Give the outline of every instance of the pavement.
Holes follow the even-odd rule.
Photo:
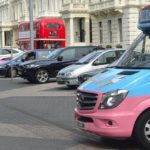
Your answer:
[[[90,150],[141,150],[138,146],[130,140],[118,140],[103,138],[99,136],[88,133],[83,132],[77,129],[76,124],[74,120],[74,108],[76,105],[75,99],[75,95],[76,89],[68,89],[64,85],[59,85],[53,80],[46,84],[31,84],[24,80],[19,78],[14,79],[6,78],[0,78],[0,150],[85,150],[83,149]]]

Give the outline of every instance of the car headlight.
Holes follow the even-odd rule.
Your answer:
[[[0,65],[0,68],[6,68],[7,65]]]
[[[91,77],[89,76],[84,76],[83,79],[85,81],[86,81]]]
[[[68,77],[72,75],[72,73],[71,72],[67,72],[66,74],[65,72],[65,76],[69,76]]]
[[[124,100],[128,93],[128,90],[118,90],[114,91],[105,93],[104,94],[102,98],[102,100],[99,106],[99,109],[109,109],[117,107],[120,103]]]
[[[26,65],[26,68],[34,68],[40,66],[35,64],[29,64],[31,65]]]

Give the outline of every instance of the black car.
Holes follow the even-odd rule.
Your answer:
[[[51,53],[52,50],[51,49],[49,50],[33,50],[22,52],[16,56],[9,60],[4,62],[5,63],[0,64],[0,76],[8,77],[13,76],[11,77],[16,77],[18,74],[18,65],[23,62],[26,61],[31,61],[33,59],[39,59],[44,58]]]
[[[28,80],[30,82],[44,83],[48,82],[50,78],[55,78],[59,70],[60,70],[63,68],[72,64],[78,60],[82,57],[95,50],[96,48],[96,46],[73,46],[75,47],[70,47],[57,49],[52,52],[45,60],[39,60],[27,62],[23,63],[19,65],[19,76],[23,78]]]

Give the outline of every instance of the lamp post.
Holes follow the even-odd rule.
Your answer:
[[[34,36],[33,23],[33,1],[31,0],[29,0],[29,11],[30,25],[30,49],[33,50],[34,48]]]

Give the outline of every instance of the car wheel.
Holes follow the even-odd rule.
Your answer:
[[[12,71],[10,68],[7,75],[7,77],[17,77],[18,71],[17,73],[17,69],[13,68]]]
[[[150,149],[150,111],[146,111],[148,112],[143,113],[138,120],[135,125],[134,134],[136,141],[142,146],[146,149]]]
[[[66,85],[68,89],[74,89],[78,87],[75,85]]]
[[[27,80],[31,83],[35,83],[35,81],[36,80],[32,79],[27,78]]]
[[[47,70],[43,69],[39,69],[36,73],[35,77],[37,82],[40,83],[47,83],[49,79],[49,74]]]

